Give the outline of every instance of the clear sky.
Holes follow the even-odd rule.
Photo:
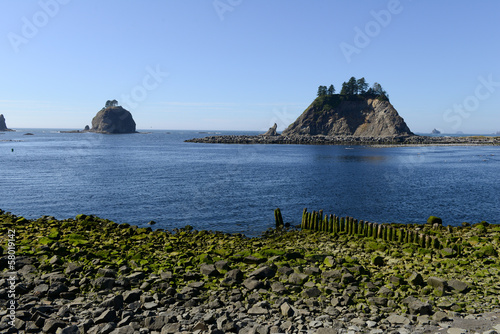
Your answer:
[[[115,99],[132,113],[139,129],[265,130],[277,121],[279,132],[296,119],[316,96],[317,86],[334,84],[337,90],[351,77],[365,77],[368,83],[379,82],[390,95],[391,102],[414,132],[430,132],[434,127],[446,133],[489,133],[500,131],[500,0],[473,1],[389,0],[374,1],[294,0],[163,0],[138,1],[120,0],[56,0],[22,1],[0,0],[0,110],[11,128],[47,127],[58,128],[83,128],[109,99]]]

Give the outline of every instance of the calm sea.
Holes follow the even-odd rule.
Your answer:
[[[174,229],[190,224],[197,229],[240,232],[253,237],[274,225],[273,209],[280,207],[286,222],[299,224],[303,207],[374,222],[423,223],[431,215],[440,216],[445,224],[458,225],[465,221],[473,223],[485,220],[491,223],[500,223],[500,147],[394,147],[275,145],[229,145],[184,143],[185,139],[208,135],[193,131],[154,131],[147,133],[115,135],[60,133],[56,130],[24,129],[19,131],[0,134],[1,209],[29,218],[51,215],[60,219],[73,217],[81,213],[92,214],[118,222],[144,226],[152,220],[157,222],[156,228]],[[23,135],[29,131],[35,135]]]

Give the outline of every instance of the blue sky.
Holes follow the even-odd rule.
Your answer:
[[[497,36],[500,31],[500,2],[387,0],[380,1],[286,0],[164,0],[136,1],[120,0],[96,1],[64,0],[16,1],[0,0],[0,109],[11,128],[47,127],[58,128],[83,128],[108,99],[114,99],[131,111],[139,129],[265,130],[276,121],[280,132],[298,117],[316,96],[317,86],[334,84],[337,89],[352,76],[363,77],[370,83],[379,82],[390,95],[392,103],[414,132],[429,132],[435,127],[446,133],[489,133],[500,131],[500,44]]]

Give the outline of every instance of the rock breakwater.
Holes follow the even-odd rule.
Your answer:
[[[346,136],[325,136],[321,135],[311,136],[301,135],[287,136],[282,135],[276,136],[267,136],[261,135],[257,136],[243,135],[225,135],[221,136],[211,136],[186,140],[186,142],[203,143],[236,144],[291,144],[326,145],[370,145],[374,146],[379,145],[404,146],[439,145],[500,145],[500,137],[480,136],[450,137],[442,137],[420,136],[413,135],[409,136],[364,137]]]
[[[30,220],[0,211],[0,271],[0,299],[15,301],[14,321],[5,305],[0,312],[0,332],[93,333],[339,333],[434,332],[447,327],[451,330],[493,330],[499,325],[500,265],[500,226],[484,223],[463,227],[463,238],[453,239],[453,243],[465,244],[460,253],[423,248],[411,243],[399,244],[376,236],[359,238],[355,235],[283,228],[269,231],[256,238],[205,231],[197,231],[188,226],[171,232],[116,223],[92,216],[79,215],[73,219],[59,220],[45,216],[35,220]],[[16,298],[9,299],[9,278],[15,276]],[[430,229],[446,238],[446,229]],[[14,252],[15,268],[10,268],[9,257]],[[410,225],[408,229],[423,230],[423,225]]]

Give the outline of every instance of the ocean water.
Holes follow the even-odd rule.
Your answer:
[[[29,218],[51,215],[59,219],[74,217],[79,213],[91,214],[117,222],[146,226],[150,220],[157,222],[155,228],[173,229],[190,225],[197,229],[214,230],[255,236],[274,225],[273,210],[279,206],[286,222],[299,225],[303,208],[376,222],[423,223],[431,215],[440,216],[445,224],[458,225],[464,222],[474,223],[485,220],[491,223],[500,223],[500,147],[455,146],[445,147],[390,147],[291,145],[231,145],[184,143],[185,139],[208,135],[194,131],[154,131],[136,134],[110,135],[87,133],[63,133],[48,129],[24,129],[0,134],[0,209]],[[35,135],[23,135],[29,131]]]

